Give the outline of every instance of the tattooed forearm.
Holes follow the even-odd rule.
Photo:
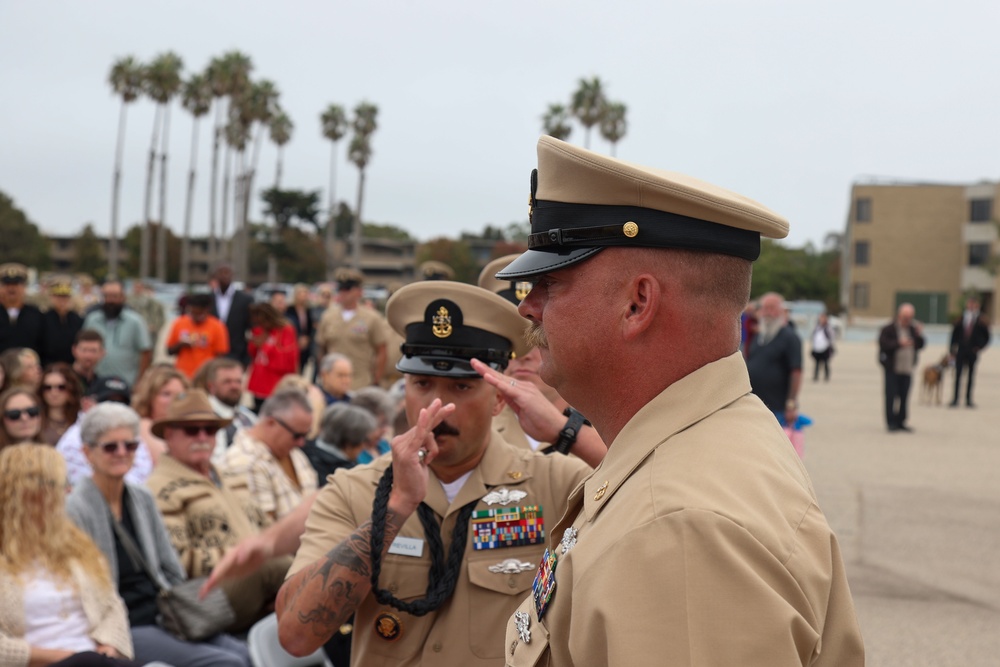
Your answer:
[[[299,627],[321,643],[325,642],[357,609],[371,591],[371,539],[372,525],[370,520],[362,524],[349,536],[333,548],[321,559],[299,572],[286,582],[279,593],[276,606],[279,611],[279,618],[288,615],[296,620]],[[405,519],[389,508],[386,515],[384,553],[399,532]]]

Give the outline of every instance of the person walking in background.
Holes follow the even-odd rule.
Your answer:
[[[834,345],[834,337],[825,312],[818,316],[817,322],[811,335],[811,355],[815,362],[813,382],[818,381],[821,367],[824,373],[824,381],[829,381],[830,376],[829,361],[835,352]]]
[[[336,302],[331,304],[320,320],[316,335],[316,354],[320,359],[330,352],[340,352],[352,360],[354,374],[353,389],[380,383],[384,374],[387,355],[386,346],[386,326],[384,318],[376,311],[361,302],[363,294],[363,275],[357,271],[344,268],[337,271],[337,287]]]
[[[295,373],[298,367],[298,348],[294,327],[274,307],[267,303],[254,303],[251,307],[251,321],[253,326],[247,348],[251,360],[247,389],[253,395],[255,403],[255,411],[259,411],[262,404],[273,392],[278,382],[287,374]]]
[[[229,350],[228,355],[246,365],[249,361],[247,350],[247,337],[251,327],[250,310],[253,300],[251,296],[233,285],[233,270],[228,264],[222,263],[217,266],[209,283],[212,290],[210,313],[225,324],[228,334]]]
[[[965,397],[967,408],[975,408],[972,396],[975,367],[979,352],[990,343],[990,331],[980,310],[980,299],[974,295],[967,298],[965,310],[961,318],[956,323],[952,331],[950,343],[950,352],[955,360],[955,376],[954,395],[950,407],[959,406],[960,387],[963,370],[967,370],[967,377]]]
[[[884,376],[885,416],[888,431],[893,432],[901,431],[909,432],[913,429],[906,424],[908,399],[913,371],[917,368],[918,351],[925,345],[921,324],[915,320],[915,310],[912,304],[904,303],[899,306],[896,318],[882,329],[879,336],[879,360],[883,368]]]
[[[763,295],[760,299],[759,328],[750,345],[750,349],[746,364],[753,391],[775,415],[782,426],[795,424],[798,414],[798,395],[801,384],[802,364],[802,344],[794,329],[788,325],[784,300],[781,295],[773,292]]]

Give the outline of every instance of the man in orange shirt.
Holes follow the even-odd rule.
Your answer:
[[[226,354],[229,350],[228,333],[225,326],[220,320],[209,313],[211,294],[195,294],[188,297],[186,307],[186,314],[179,317],[174,321],[166,343],[168,354],[176,356],[176,368],[192,379],[202,365],[218,356]]]

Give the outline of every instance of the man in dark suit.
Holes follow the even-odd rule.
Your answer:
[[[904,303],[899,306],[896,318],[882,329],[879,336],[879,359],[884,371],[885,385],[885,414],[888,431],[893,432],[901,431],[908,432],[913,431],[905,422],[907,418],[907,406],[912,374],[917,367],[918,351],[924,347],[925,343],[921,324],[915,320],[915,310],[912,304]]]
[[[975,365],[978,357],[978,353],[990,343],[990,332],[980,312],[980,299],[975,296],[970,296],[966,302],[966,307],[962,317],[956,322],[952,332],[950,344],[950,351],[955,360],[955,383],[953,400],[949,407],[957,407],[959,403],[960,386],[964,367],[968,369],[966,389],[966,405],[970,408],[975,407],[972,397]]]
[[[18,263],[6,263],[0,266],[0,324],[0,352],[12,348],[29,348],[37,352],[41,349],[43,320],[41,311],[35,306],[25,302],[25,296],[27,277],[27,267]]]
[[[229,352],[226,356],[237,360],[246,365],[249,360],[247,352],[247,333],[250,329],[250,306],[253,302],[253,297],[232,285],[233,269],[227,264],[219,264],[213,274],[211,282],[213,298],[210,305],[211,314],[221,320],[226,326],[229,336]]]

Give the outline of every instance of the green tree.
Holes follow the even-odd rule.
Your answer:
[[[310,283],[322,280],[325,273],[324,250],[316,234],[309,230],[291,226],[281,230],[273,238],[267,225],[251,224],[250,263],[251,275],[260,276],[267,272],[269,256],[275,257],[278,275],[285,281]]]
[[[10,197],[0,191],[0,263],[14,261],[42,270],[51,269],[51,260],[48,240],[22,210],[18,208]]]
[[[599,124],[605,113],[606,107],[606,99],[602,83],[599,78],[595,76],[590,79],[580,78],[577,89],[572,95],[570,107],[572,114],[585,127],[585,148],[589,149],[591,128],[595,125]]]
[[[141,92],[144,72],[143,67],[134,57],[128,56],[113,62],[108,81],[114,92],[122,101],[119,116],[119,124],[115,155],[110,232],[109,264],[108,271],[117,275],[119,259],[119,218],[123,152],[125,139],[127,106],[136,100]]]
[[[142,225],[134,225],[128,229],[121,243],[128,256],[122,264],[123,269],[122,276],[139,276],[139,252],[141,243]],[[174,234],[172,230],[166,229],[164,235],[166,239],[166,281],[171,282],[179,282],[180,272],[181,239]],[[159,223],[154,221],[151,226],[151,249],[154,253],[158,252],[157,245],[161,237],[159,233]]]
[[[372,238],[389,239],[403,241],[409,241],[413,239],[408,231],[396,225],[388,224],[365,223],[363,226],[363,236],[367,238]]]
[[[769,239],[762,239],[760,257],[754,264],[751,297],[755,299],[767,292],[779,292],[787,300],[817,300],[825,302],[828,312],[839,312],[839,274],[840,252],[836,248],[818,252],[810,243],[802,248],[790,248]]]
[[[182,107],[192,115],[192,134],[183,231],[181,249],[180,282],[186,286],[190,281],[189,268],[191,227],[192,223],[194,191],[196,180],[196,172],[200,119],[210,111],[212,102],[212,90],[207,74],[194,74],[184,84],[181,93]]]
[[[320,191],[284,190],[276,188],[271,188],[261,193],[261,199],[265,206],[264,215],[274,220],[274,226],[278,231],[288,228],[296,221],[312,226],[314,232],[318,232],[320,228],[319,217],[320,213],[319,200],[321,195]]]
[[[626,118],[627,108],[623,103],[617,102],[611,103],[610,101],[606,106],[606,110],[604,115],[600,122],[600,132],[603,138],[607,140],[611,145],[611,155],[615,157],[617,143],[624,137],[627,131],[627,122]]]
[[[330,104],[323,112],[320,117],[322,135],[331,142],[330,185],[328,195],[328,217],[325,243],[327,280],[331,282],[335,270],[334,245],[339,230],[335,218],[339,213],[336,203],[336,168],[338,143],[346,133],[347,127],[347,119],[345,111],[340,105]]]
[[[542,117],[543,125],[543,132],[548,135],[560,140],[567,140],[571,133],[572,129],[571,125],[569,124],[570,116],[569,112],[563,104],[549,104],[547,111]]]
[[[74,243],[74,258],[70,268],[73,273],[82,273],[92,276],[98,280],[102,280],[108,273],[108,268],[102,250],[100,241],[91,224],[87,223]]]
[[[355,115],[352,123],[354,134],[350,143],[348,155],[350,160],[359,170],[359,176],[357,196],[357,204],[355,210],[355,220],[352,231],[352,264],[355,269],[360,271],[363,198],[367,166],[372,156],[371,137],[377,128],[377,119],[378,107],[366,101],[357,105],[354,111]]]
[[[468,244],[462,241],[441,237],[429,241],[419,246],[416,252],[416,261],[417,265],[429,260],[435,260],[445,263],[455,271],[455,280],[471,284],[477,284],[479,269]]]

